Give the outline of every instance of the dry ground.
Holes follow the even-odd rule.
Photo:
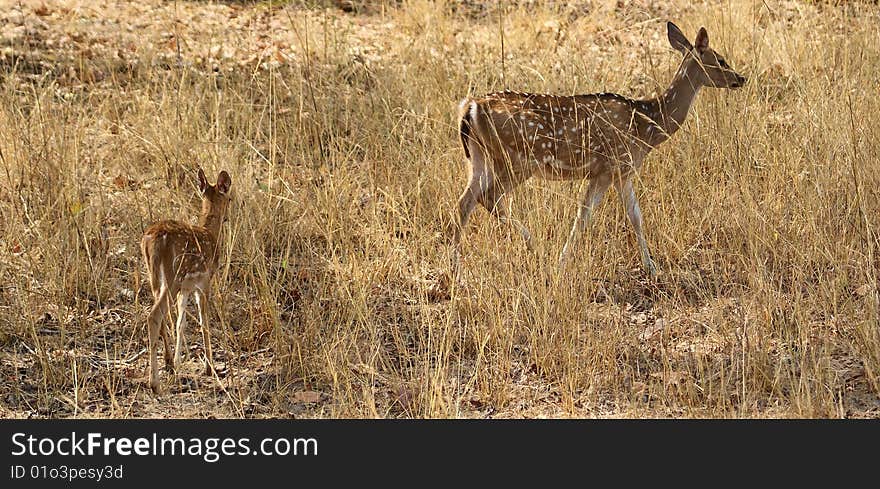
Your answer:
[[[554,2],[374,2],[10,1],[0,1],[0,284],[0,417],[880,417],[880,335],[877,270],[880,265],[878,167],[880,56],[877,2],[607,0]],[[504,88],[572,94],[612,90],[635,98],[663,89],[680,59],[664,40],[667,18],[692,35],[705,24],[714,47],[751,79],[744,91],[702,91],[685,129],[649,157],[638,184],[649,239],[663,275],[652,282],[639,270],[637,248],[612,191],[564,277],[554,267],[576,209],[581,184],[532,181],[513,194],[512,211],[538,238],[534,253],[480,210],[465,237],[462,275],[449,283],[445,233],[466,177],[454,119],[456,103],[465,96]],[[189,359],[177,378],[162,375],[169,392],[156,399],[145,386],[145,313],[151,302],[137,247],[143,228],[161,217],[194,221],[198,200],[194,175],[200,165],[212,175],[225,168],[233,175],[233,210],[225,231],[224,265],[217,278],[212,320],[218,377],[200,377],[201,339],[191,320]]]

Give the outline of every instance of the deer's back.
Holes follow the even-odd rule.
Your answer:
[[[612,171],[628,171],[639,163],[650,148],[645,144],[641,126],[643,117],[639,115],[639,102],[614,94],[598,94],[567,96],[540,94],[527,94],[506,91],[490,94],[473,100],[477,105],[477,124],[481,138],[492,154],[504,154],[506,159],[528,167],[523,171],[538,173],[546,178],[557,179],[581,178]]]
[[[142,247],[149,267],[152,262],[157,266],[168,268],[173,274],[175,281],[180,283],[182,288],[188,288],[189,282],[201,282],[205,280],[209,280],[216,268],[218,259],[217,253],[216,240],[206,228],[199,226],[195,226],[171,220],[166,220],[155,223],[147,228],[142,239]]]

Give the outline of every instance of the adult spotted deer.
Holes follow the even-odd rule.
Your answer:
[[[531,249],[531,236],[525,227],[509,218],[501,201],[505,194],[533,176],[551,180],[589,179],[589,184],[579,208],[575,222],[560,256],[560,268],[564,265],[608,187],[613,183],[625,206],[628,218],[634,229],[644,268],[653,277],[657,271],[644,236],[642,216],[633,186],[633,178],[651,150],[671,137],[681,127],[701,87],[738,88],[746,84],[746,78],[733,70],[723,57],[710,48],[707,30],[700,28],[693,46],[674,23],[667,22],[668,43],[683,55],[683,59],[667,90],[656,98],[636,100],[609,93],[568,96],[522,93],[506,91],[463,100],[460,107],[460,136],[470,168],[470,180],[458,203],[459,217],[453,240],[457,250],[465,226],[477,202],[503,222],[508,221],[517,227]]]
[[[164,344],[166,369],[172,370],[180,362],[186,324],[186,309],[190,295],[194,296],[198,309],[198,315],[204,341],[206,374],[210,374],[213,368],[211,342],[207,321],[211,279],[218,267],[219,257],[219,235],[222,223],[226,220],[231,179],[227,171],[221,171],[214,186],[209,184],[203,170],[198,170],[198,182],[202,200],[202,208],[199,225],[194,226],[171,220],[160,221],[147,228],[141,242],[142,253],[148,270],[150,285],[155,301],[148,317],[148,329],[150,364],[150,387],[155,393],[159,392],[157,357],[157,342],[161,334]],[[163,321],[175,299],[177,304],[176,342],[173,359],[171,355],[167,328],[163,326]]]

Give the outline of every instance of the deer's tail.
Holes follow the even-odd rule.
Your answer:
[[[146,234],[142,240],[141,244],[142,252],[146,265],[150,283],[151,289],[155,297],[159,297],[162,291],[168,287],[167,278],[163,265],[159,260],[160,244],[159,236],[152,234]]]
[[[477,113],[479,108],[477,102],[469,98],[465,98],[459,105],[459,116],[460,120],[459,133],[465,154],[468,159],[470,158],[469,141],[477,136],[473,132],[476,121]]]

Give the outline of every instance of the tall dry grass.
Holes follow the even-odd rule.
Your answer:
[[[52,59],[54,46],[31,34],[9,41],[0,96],[0,217],[3,292],[0,298],[0,413],[4,416],[235,416],[400,417],[556,416],[827,417],[880,415],[880,325],[878,321],[878,136],[880,49],[877,6],[736,0],[720,2],[581,2],[571,8],[543,1],[505,5],[416,0],[368,6],[367,13],[246,3],[237,11],[266,23],[251,26],[282,42],[289,55],[243,64],[198,58],[198,45],[246,47],[250,35],[198,24],[200,16],[231,8],[210,2],[146,3],[182,21],[136,27],[142,40],[125,55]],[[680,58],[665,42],[664,21],[670,17],[690,35],[706,25],[713,46],[751,81],[742,91],[702,91],[684,129],[650,156],[637,184],[649,241],[662,274],[655,282],[644,278],[623,209],[611,191],[564,276],[554,268],[574,215],[582,183],[530,181],[511,196],[512,214],[534,233],[536,250],[529,253],[512,231],[478,210],[464,237],[462,272],[446,293],[449,253],[444,236],[466,177],[453,109],[463,96],[506,88],[566,94],[611,91],[638,98],[665,88]],[[156,400],[144,384],[145,313],[151,302],[137,246],[144,227],[160,218],[194,219],[197,211],[195,168],[214,174],[224,168],[233,175],[233,201],[211,318],[218,361],[226,367],[220,379],[162,376],[169,393]],[[73,11],[44,19],[50,33],[105,14]],[[169,48],[166,42],[170,33],[185,41]],[[30,19],[38,6],[26,5],[21,15]]]

